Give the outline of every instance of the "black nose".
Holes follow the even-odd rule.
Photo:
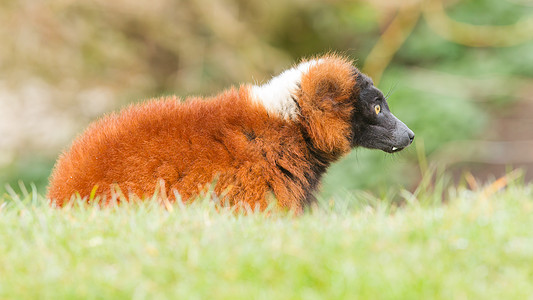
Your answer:
[[[415,135],[413,131],[409,130],[408,134],[410,141],[410,143],[412,143],[414,139]]]

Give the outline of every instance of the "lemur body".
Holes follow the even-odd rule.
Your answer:
[[[375,87],[370,79],[355,68],[349,60],[334,54],[303,62],[261,86],[246,85],[228,90],[210,99],[191,98],[183,102],[174,97],[153,100],[129,107],[118,113],[106,116],[91,125],[58,160],[50,180],[48,197],[61,206],[75,193],[87,198],[91,195],[109,199],[118,187],[126,195],[131,193],[144,197],[152,195],[157,185],[163,183],[166,194],[173,198],[174,190],[186,201],[194,198],[209,184],[214,183],[214,191],[232,204],[264,208],[275,198],[282,207],[300,211],[315,200],[313,194],[328,166],[356,146],[380,149],[389,152],[399,151],[411,143],[414,135],[404,124],[391,114],[382,93]]]

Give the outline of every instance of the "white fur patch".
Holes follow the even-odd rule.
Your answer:
[[[321,62],[321,59],[317,60],[312,60],[301,63],[295,67],[285,71],[279,75],[273,78],[265,84],[260,86],[255,85],[251,87],[250,95],[253,100],[263,105],[268,112],[279,116],[288,120],[296,120],[298,113],[298,107],[295,101],[303,73],[304,74],[309,71],[310,67]]]

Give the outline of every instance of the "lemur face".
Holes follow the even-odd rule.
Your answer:
[[[352,121],[353,131],[354,137],[352,143],[353,147],[360,146],[373,149],[379,149],[391,153],[400,151],[412,143],[415,135],[406,125],[392,114],[382,92],[375,87],[371,79],[367,76],[361,73],[357,72],[357,77],[354,96],[355,104],[355,109]]]

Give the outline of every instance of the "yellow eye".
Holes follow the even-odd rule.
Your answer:
[[[380,113],[381,109],[380,105],[375,105],[374,110],[375,108],[375,113],[378,114]]]

